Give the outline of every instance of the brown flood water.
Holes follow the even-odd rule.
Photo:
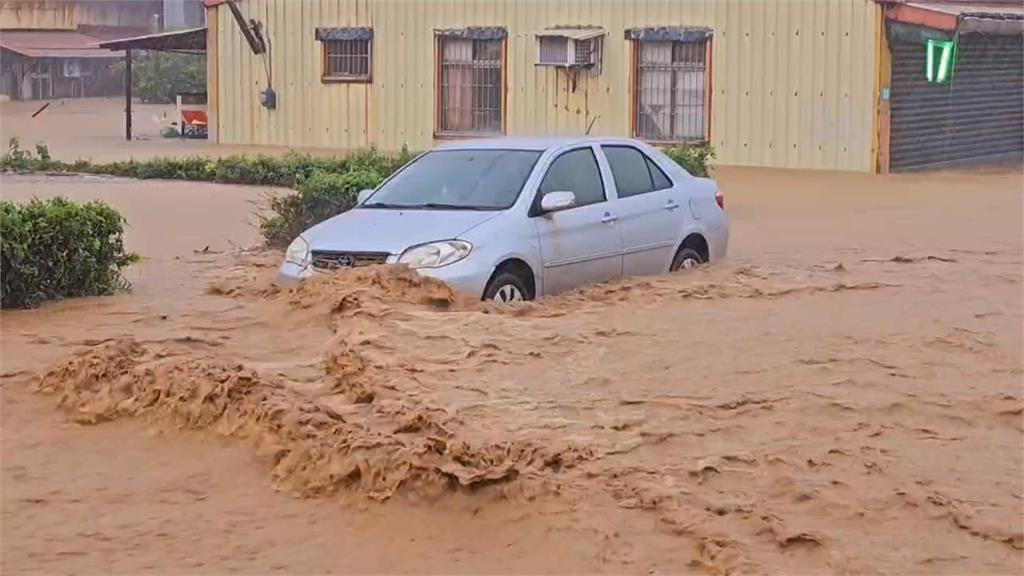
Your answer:
[[[509,310],[469,301],[402,270],[359,270],[290,290],[273,285],[277,253],[233,250],[256,244],[251,205],[265,190],[208,184],[57,177],[2,177],[4,198],[63,194],[78,199],[102,198],[120,208],[131,224],[127,241],[148,259],[130,271],[134,294],[62,302],[2,315],[2,570],[5,574],[75,572],[156,573],[899,573],[1018,574],[1024,558],[1024,391],[1022,387],[1022,183],[1019,171],[876,176],[721,168],[733,233],[729,262],[690,273],[595,286]]]

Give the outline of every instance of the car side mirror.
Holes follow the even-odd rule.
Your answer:
[[[554,212],[571,208],[576,205],[576,198],[574,193],[570,191],[553,191],[544,195],[541,200],[541,210],[545,213]]]
[[[357,204],[362,204],[366,200],[374,193],[374,189],[364,189],[359,192],[357,198]]]

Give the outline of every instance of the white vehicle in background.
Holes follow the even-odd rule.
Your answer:
[[[626,276],[660,274],[719,260],[726,255],[729,231],[721,193],[713,180],[694,177],[655,148],[636,140],[605,138],[521,139],[502,138],[454,143],[423,153],[385,181],[377,190],[361,192],[357,207],[308,229],[289,246],[279,276],[289,282],[342,268],[399,262],[482,299],[502,302],[528,300],[582,285]]]

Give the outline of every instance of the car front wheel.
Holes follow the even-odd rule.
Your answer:
[[[508,272],[504,272],[494,277],[488,285],[484,293],[483,300],[504,304],[512,302],[520,302],[530,300],[530,295],[523,281],[515,274]]]
[[[682,248],[675,256],[670,267],[670,271],[673,272],[683,269],[690,269],[695,268],[704,263],[699,253],[692,249],[688,248]]]

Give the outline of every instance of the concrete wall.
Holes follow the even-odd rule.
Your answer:
[[[623,30],[638,26],[708,26],[714,30],[711,138],[722,164],[871,171],[874,166],[875,105],[879,7],[869,0],[247,0],[240,5],[246,17],[261,21],[273,47],[268,59],[251,54],[226,6],[220,6],[211,38],[216,37],[219,75],[211,84],[219,91],[219,139],[226,143],[352,149],[374,146],[384,150],[429,148],[435,141],[435,27],[500,26],[507,27],[507,134],[582,134],[595,117],[593,134],[630,135],[632,47]],[[606,28],[601,74],[581,74],[575,92],[562,71],[534,66],[536,54],[534,31],[557,25],[591,25]],[[372,26],[374,31],[373,84],[325,84],[320,81],[321,45],[313,38],[316,26]],[[259,106],[259,92],[267,85],[266,64],[271,67],[278,98],[277,110],[269,111]]]

